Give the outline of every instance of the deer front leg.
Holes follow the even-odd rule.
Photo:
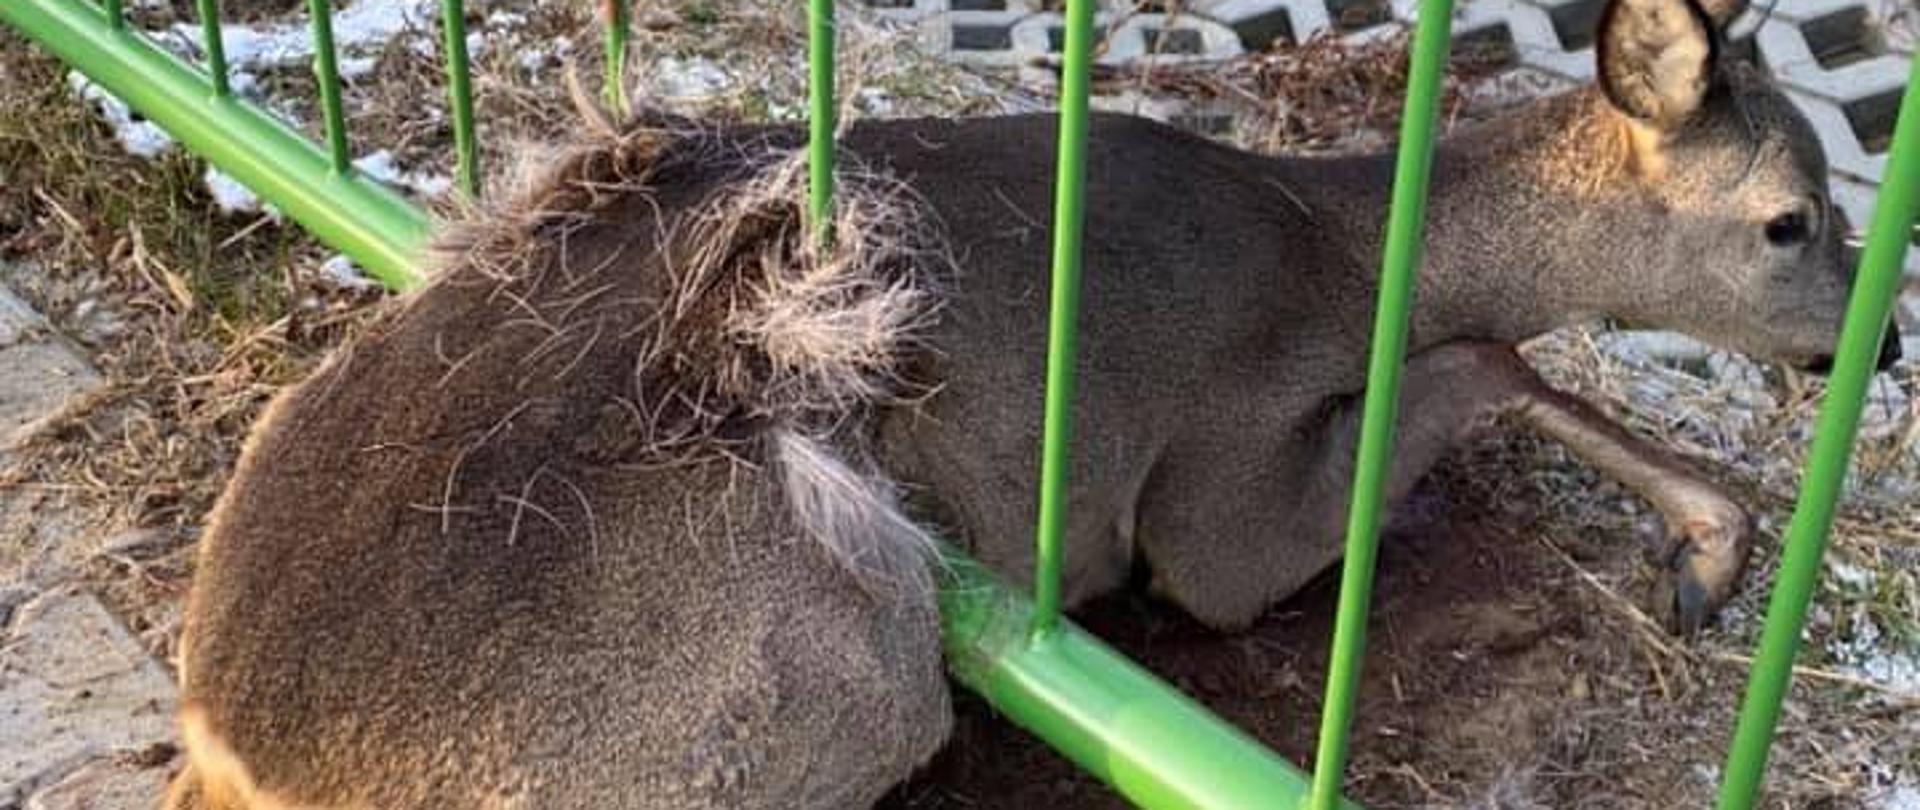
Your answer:
[[[1663,515],[1665,534],[1658,558],[1664,568],[1651,608],[1671,632],[1691,636],[1732,596],[1746,564],[1754,528],[1747,511],[1675,456],[1632,434],[1581,399],[1551,388],[1508,345],[1460,342],[1431,349],[1408,359],[1390,499],[1397,500],[1437,457],[1442,446],[1460,437],[1473,417],[1512,414],[1546,437],[1557,440],[1600,471],[1627,486]],[[1335,478],[1326,480],[1329,493],[1337,483],[1339,498],[1316,497],[1330,536],[1342,524],[1351,465],[1337,455],[1325,467]],[[1340,432],[1349,437],[1357,430],[1358,412],[1346,416]],[[1351,439],[1333,444],[1336,454],[1351,455]]]
[[[1665,537],[1658,558],[1665,569],[1651,607],[1672,632],[1691,636],[1731,597],[1745,568],[1754,529],[1750,515],[1717,487],[1670,454],[1633,435],[1582,400],[1551,388],[1529,370],[1525,395],[1518,400],[1515,413],[1537,431],[1566,445],[1570,450],[1650,503],[1664,518]]]

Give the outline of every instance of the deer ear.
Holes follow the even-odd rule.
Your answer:
[[[1683,123],[1702,107],[1711,84],[1717,51],[1714,23],[1707,10],[1691,0],[1611,0],[1600,22],[1597,57],[1600,84],[1614,106],[1630,117],[1658,129],[1670,129]],[[1740,4],[1733,0],[1720,0],[1715,6],[1730,8]]]

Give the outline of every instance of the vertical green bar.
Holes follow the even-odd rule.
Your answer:
[[[1758,796],[1775,727],[1790,681],[1793,661],[1850,460],[1860,414],[1901,276],[1910,227],[1920,215],[1920,59],[1913,61],[1868,239],[1861,257],[1800,496],[1787,531],[1785,549],[1772,594],[1758,654],[1730,750],[1717,806],[1721,810],[1747,810]]]
[[[834,155],[834,139],[836,120],[834,77],[835,61],[835,32],[833,0],[808,0],[809,87],[809,194],[808,217],[816,236],[823,241],[831,237]]]
[[[464,5],[462,0],[442,0],[443,34],[449,93],[457,160],[457,184],[468,201],[477,200],[480,194],[470,86],[470,70],[464,25]]]
[[[341,103],[341,92],[331,25],[331,12],[329,0],[308,0],[314,41],[315,70],[320,92],[326,137],[331,168],[336,175],[346,175],[351,169],[344,119]]]
[[[1349,731],[1365,647],[1365,635],[1385,485],[1389,477],[1401,368],[1404,358],[1409,308],[1421,252],[1440,85],[1450,44],[1452,0],[1423,0],[1420,4],[1385,244],[1348,526],[1339,602],[1309,806],[1313,810],[1332,810],[1337,806],[1346,758]]]
[[[203,27],[203,46],[207,59],[207,69],[211,79],[215,95],[223,97],[230,95],[227,66],[224,53],[223,33],[221,27],[218,0],[196,0],[197,12]]]
[[[122,30],[125,26],[125,17],[122,0],[103,0],[103,10],[107,18],[109,26],[115,30]],[[20,0],[7,0],[12,3]]]
[[[630,25],[629,0],[602,0],[601,15],[603,19],[603,54],[605,77],[604,95],[606,103],[618,115],[624,117],[629,113],[625,71]]]
[[[1076,330],[1081,264],[1081,232],[1084,220],[1085,147],[1088,136],[1089,78],[1093,32],[1094,0],[1069,0],[1067,8],[1064,69],[1059,104],[1059,131],[1049,323],[1049,335],[1037,533],[1034,607],[1030,635],[1037,640],[1046,638],[1058,625],[1066,511],[1066,484],[1077,335]]]

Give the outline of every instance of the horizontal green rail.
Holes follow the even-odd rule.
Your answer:
[[[348,256],[389,287],[408,288],[419,281],[416,258],[429,227],[426,216],[393,191],[352,173],[334,173],[328,155],[284,123],[240,99],[216,93],[208,76],[164,51],[138,33],[113,25],[101,9],[83,0],[0,0],[0,22],[8,23],[171,134],[179,142],[292,218],[330,247]]]
[[[1035,606],[971,559],[950,551],[943,572],[939,600],[947,662],[952,673],[1017,725],[1025,728],[1138,806],[1158,810],[1272,810],[1296,807],[1308,795],[1309,777],[1279,756],[1069,621],[1056,617],[1049,631],[1037,638],[1030,632]]]

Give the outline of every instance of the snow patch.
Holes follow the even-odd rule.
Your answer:
[[[347,54],[379,46],[408,31],[427,32],[435,30],[436,5],[430,0],[361,0],[336,11],[330,19],[337,53]],[[243,70],[284,66],[312,59],[313,49],[310,27],[306,23],[269,24],[225,24],[221,26],[223,45],[230,68]],[[198,22],[175,23],[170,32],[174,38],[197,45],[202,30]]]
[[[355,168],[368,177],[379,182],[411,191],[425,197],[436,197],[448,191],[452,185],[450,178],[433,174],[406,171],[398,167],[392,154],[385,150],[378,150],[354,161]],[[263,209],[278,221],[280,213],[270,205],[263,203],[250,189],[218,169],[208,166],[202,178],[215,203],[223,213],[231,214],[259,211]]]
[[[172,148],[174,141],[158,125],[144,119],[136,119],[132,111],[122,102],[77,71],[70,71],[67,75],[69,86],[85,100],[92,103],[113,130],[116,138],[127,152],[138,157],[147,158],[157,157]]]
[[[700,57],[684,59],[668,56],[655,61],[650,72],[649,81],[653,95],[672,101],[702,101],[722,95],[729,89],[734,80],[721,66],[710,60]]]
[[[232,214],[256,211],[261,209],[262,203],[247,187],[212,166],[208,166],[203,176],[203,181],[214,201],[223,213]]]
[[[452,184],[450,178],[435,174],[406,171],[397,166],[394,156],[388,151],[383,149],[368,154],[354,161],[355,168],[369,177],[382,183],[403,188],[425,197],[437,197],[448,191]]]
[[[352,289],[369,289],[378,285],[371,279],[349,258],[344,255],[335,255],[320,265],[319,269],[323,279],[341,287]]]
[[[1880,799],[1873,810],[1920,810],[1920,785],[1908,784],[1897,785]]]

